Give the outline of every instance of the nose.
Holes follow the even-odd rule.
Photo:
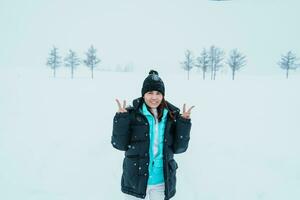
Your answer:
[[[156,99],[157,97],[157,95],[156,94],[152,94],[151,99]]]

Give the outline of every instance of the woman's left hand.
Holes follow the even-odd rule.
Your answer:
[[[196,106],[191,106],[186,112],[186,104],[183,105],[183,110],[182,117],[186,119],[190,119],[191,110]]]

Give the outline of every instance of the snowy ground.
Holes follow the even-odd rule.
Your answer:
[[[51,77],[51,72],[46,69],[35,70],[23,68],[17,70],[1,68],[0,75],[0,200],[100,200],[104,199],[121,200],[123,196],[120,189],[121,164],[124,153],[112,148],[110,141],[112,126],[112,119],[117,109],[115,98],[130,100],[139,96],[142,83],[146,73],[133,73],[95,72],[95,80],[89,79],[88,74],[75,73],[75,79],[71,79],[60,71],[56,79]],[[172,199],[177,200],[300,200],[300,145],[300,127],[299,123],[300,107],[300,76],[295,76],[288,80],[283,77],[240,77],[235,81],[231,81],[229,77],[214,81],[202,81],[194,72],[190,81],[186,81],[186,75],[161,73],[166,86],[166,99],[181,108],[184,103],[196,106],[192,114],[192,127],[190,147],[187,152],[176,156],[179,166],[178,173],[177,195]]]

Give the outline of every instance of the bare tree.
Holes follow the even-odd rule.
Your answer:
[[[70,67],[71,69],[71,77],[73,80],[74,72],[75,68],[79,65],[80,65],[80,60],[75,52],[71,50],[69,50],[69,54],[65,57],[64,62],[65,60],[65,65],[66,67]]]
[[[280,61],[279,60],[278,64],[282,69],[286,70],[286,77],[288,80],[289,70],[296,70],[299,66],[300,68],[300,64],[299,64],[295,62],[299,60],[294,53],[291,52],[293,51],[289,51],[286,55],[282,55]]]
[[[206,49],[204,47],[199,57],[196,58],[196,62],[195,67],[197,67],[202,70],[203,76],[203,80],[205,80],[205,73],[207,72],[209,65],[209,55]]]
[[[87,67],[91,69],[91,76],[93,80],[93,73],[94,69],[101,60],[97,58],[96,54],[97,50],[93,47],[93,44],[88,50],[88,52],[86,54],[86,59],[84,60],[84,64],[85,63]]]
[[[232,80],[234,80],[236,71],[237,71],[241,68],[246,65],[246,56],[239,52],[237,49],[233,49],[230,53],[229,57],[227,61],[227,63],[231,69],[232,71]]]
[[[49,54],[49,57],[48,57],[46,65],[51,67],[50,68],[53,70],[53,76],[56,77],[56,69],[60,66],[61,62],[61,58],[58,54],[58,48],[57,48],[54,46],[51,50]]]
[[[194,62],[193,56],[191,51],[190,50],[186,50],[185,55],[185,60],[182,62],[181,63],[183,69],[187,71],[187,76],[189,81],[189,74],[191,69],[193,68]]]
[[[222,62],[224,58],[225,53],[224,52],[224,51],[219,48],[218,48],[213,45],[213,46],[210,47],[209,54],[210,65],[211,73],[211,80],[215,80],[216,76],[216,72],[222,67],[223,67],[223,63]]]

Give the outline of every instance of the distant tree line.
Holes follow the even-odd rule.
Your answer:
[[[245,67],[247,63],[246,56],[237,49],[232,49],[226,59],[225,55],[225,51],[222,49],[213,45],[208,48],[203,48],[201,52],[195,57],[190,49],[186,49],[184,56],[184,60],[180,62],[181,66],[187,73],[187,79],[189,80],[192,68],[198,68],[202,73],[202,77],[204,81],[209,74],[210,80],[215,80],[217,75],[218,71],[226,66],[231,70],[231,76],[233,81],[236,76],[237,72],[239,72],[241,68]],[[97,51],[92,44],[85,54],[85,59],[80,59],[75,51],[70,49],[67,55],[62,59],[58,52],[58,48],[54,46],[50,51],[46,64],[53,70],[53,76],[56,77],[56,72],[59,67],[63,65],[66,67],[70,68],[71,78],[73,79],[75,71],[79,65],[83,64],[90,70],[92,80],[94,77],[94,71],[95,69],[101,61],[97,56]],[[280,59],[277,63],[281,69],[285,71],[285,77],[288,78],[291,70],[295,70],[300,67],[299,58],[297,58],[296,54],[289,50],[286,54],[281,55]],[[133,71],[133,65],[128,63],[125,67],[121,67],[121,66],[117,64],[116,71],[122,71],[124,72]]]
[[[63,60],[63,62],[62,63],[62,59],[59,55],[57,47],[53,47],[50,52],[47,61],[46,65],[50,66],[53,71],[53,76],[56,77],[56,70],[63,64],[71,70],[71,78],[75,77],[74,76],[74,72],[78,66],[82,63],[86,65],[85,66],[89,68],[91,72],[91,78],[95,77],[94,76],[94,70],[101,61],[97,56],[96,54],[97,50],[91,44],[91,46],[85,54],[86,58],[81,60],[78,56],[77,53],[70,49],[69,52]]]
[[[225,58],[225,51],[213,45],[208,48],[209,49],[203,48],[203,49],[198,56],[194,56],[191,50],[187,49],[184,56],[184,61],[180,63],[182,67],[187,73],[187,78],[189,81],[190,73],[191,69],[195,67],[202,71],[202,77],[204,81],[206,78],[206,74],[210,72],[210,79],[215,80],[218,71],[222,68],[226,66],[230,68],[231,72],[232,80],[234,80],[237,72],[247,64],[246,56],[237,49],[231,50],[227,58]],[[293,52],[289,51],[288,53],[281,56],[280,60],[277,64],[279,65],[281,69],[285,70],[286,78],[288,78],[289,72],[291,70],[296,70],[300,65],[297,61],[299,60]]]
[[[82,64],[88,68],[90,70],[92,80],[94,77],[94,71],[100,63],[102,61],[98,58],[97,53],[97,51],[92,44],[90,48],[89,48],[85,54],[85,58],[81,59],[78,56],[76,52],[70,49],[67,55],[63,58],[59,55],[58,48],[54,46],[50,51],[50,52],[47,59],[46,65],[50,67],[53,71],[53,77],[56,77],[56,72],[59,67],[64,66],[70,68],[71,76],[72,80],[74,77],[74,73],[78,66]],[[129,63],[123,67],[120,65],[116,66],[116,71],[127,72],[133,71],[133,64]]]

